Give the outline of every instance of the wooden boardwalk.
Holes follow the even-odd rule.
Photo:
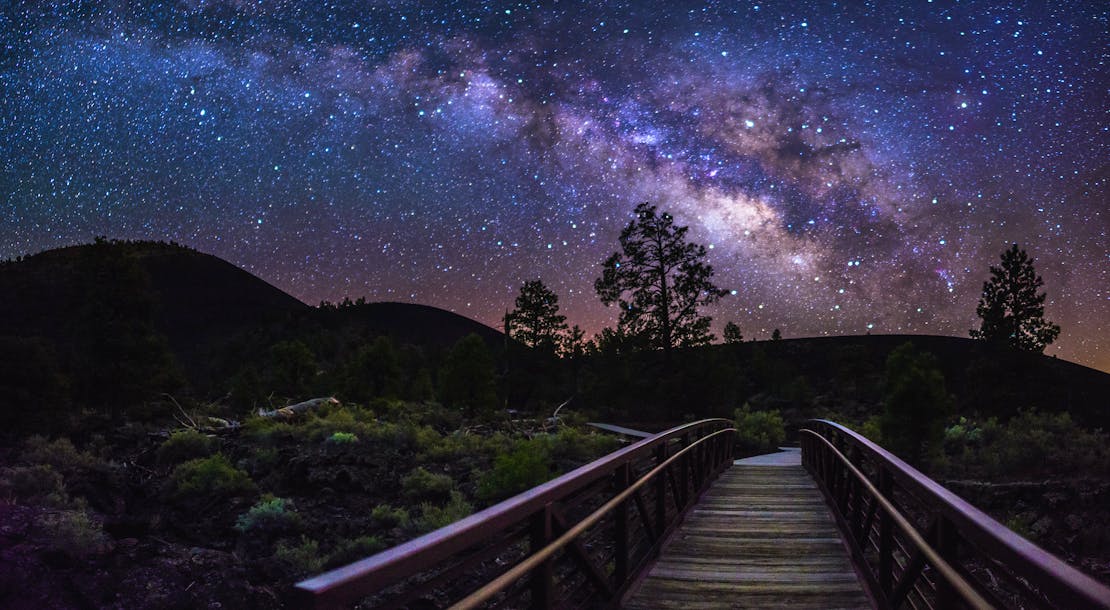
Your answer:
[[[720,476],[686,518],[638,588],[625,600],[624,609],[804,608],[872,608],[853,567],[836,525],[815,483],[801,466],[771,466],[735,465]]]

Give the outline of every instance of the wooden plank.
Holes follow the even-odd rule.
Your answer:
[[[638,588],[626,597],[624,607],[631,609],[651,608],[685,610],[732,608],[870,608],[870,602],[850,562],[838,530],[815,484],[800,466],[737,466],[725,472],[689,514]]]

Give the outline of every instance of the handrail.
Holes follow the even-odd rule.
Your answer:
[[[735,433],[737,429],[727,428],[713,433],[684,448],[661,464],[657,466],[619,494],[607,502],[561,536],[485,586],[451,607],[451,610],[468,610],[476,607],[500,591],[510,583],[522,577],[598,522],[619,505],[628,500],[637,490],[680,458],[700,445],[719,435]]]
[[[977,608],[992,608],[993,606],[988,602],[928,543],[905,517],[901,515],[893,503],[880,492],[860,470],[829,441],[813,430],[801,429],[799,434],[809,434],[825,444],[830,451],[845,465],[861,484],[870,492],[872,496],[927,559],[956,590],[968,605]]]
[[[882,498],[889,500],[894,509],[895,492],[900,490],[905,499],[915,503],[897,511],[904,519],[909,508],[932,518],[933,527],[924,537],[935,539],[938,548],[933,548],[964,578],[970,578],[975,589],[998,605],[1008,605],[1003,598],[1018,597],[1034,604],[1058,607],[1110,608],[1110,589],[1021,537],[889,452],[856,432],[829,420],[810,420],[812,436],[806,435],[803,441],[803,462],[828,496],[843,527],[855,526],[849,541],[859,561],[864,555],[862,547],[871,544],[878,547],[880,567],[864,573],[877,599],[885,600],[894,593],[891,533],[883,518],[876,524],[874,504],[883,505]],[[973,572],[983,561],[1002,567],[1012,574],[1009,590],[995,590],[990,578],[980,579]],[[863,477],[860,482],[867,493],[853,486],[826,456],[831,449],[844,460],[854,478]],[[943,575],[945,570],[925,552],[927,563]],[[918,567],[908,557],[903,573]],[[873,472],[873,480],[864,474],[865,469]],[[903,583],[907,587],[917,586],[912,583]]]
[[[550,535],[553,507],[605,479],[622,473],[627,480],[632,463],[652,458],[663,464],[668,447],[674,440],[693,447],[689,440],[694,435],[718,438],[717,432],[732,425],[726,419],[707,419],[676,427],[647,438],[447,526],[378,554],[300,582],[296,585],[292,602],[297,607],[339,607],[350,604],[393,585],[513,528],[539,520],[547,523],[548,539]],[[703,487],[714,474],[731,463],[732,443],[719,443],[712,453],[706,453],[702,472],[697,471],[698,464],[691,464],[696,482],[700,478]],[[689,504],[688,471],[685,464],[677,479],[669,472],[673,499],[681,496],[685,504]],[[654,517],[661,519],[668,515],[664,501],[665,485],[656,492]],[[613,577],[617,588],[625,586],[628,574]],[[656,538],[664,534],[661,520],[657,525]],[[648,517],[638,497],[641,519]],[[682,481],[682,489],[677,488],[677,480]],[[695,483],[694,496],[700,491]]]

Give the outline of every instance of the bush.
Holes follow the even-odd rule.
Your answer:
[[[442,474],[434,474],[421,467],[417,467],[402,479],[402,486],[404,494],[409,500],[440,501],[448,499],[454,487],[454,481],[450,476]]]
[[[278,532],[291,530],[300,524],[300,517],[293,508],[292,502],[286,499],[267,494],[246,512],[239,516],[235,527],[238,531],[246,533],[251,531]]]
[[[1034,411],[1025,411],[1001,425],[995,418],[979,421],[962,418],[944,431],[944,459],[936,462],[939,471],[949,476],[972,476],[994,479],[1026,478],[1037,475],[1057,475],[1061,473],[1089,473],[1110,471],[1110,439],[1104,432],[1086,430],[1078,426],[1067,413],[1041,413]]]
[[[372,555],[387,547],[377,536],[363,536],[352,540],[345,540],[340,543],[327,558],[323,565],[324,569],[331,569],[345,565]]]
[[[551,476],[548,464],[548,452],[543,444],[534,442],[522,443],[510,453],[497,456],[492,470],[483,475],[479,481],[477,494],[480,499],[487,501],[494,501],[504,499],[549,480]]]
[[[171,475],[169,484],[172,498],[185,499],[192,497],[200,497],[205,498],[239,496],[253,493],[255,486],[247,473],[232,466],[222,454],[216,454],[207,458],[194,459],[177,466]]]
[[[0,469],[0,497],[10,501],[30,502],[56,508],[61,508],[70,505],[62,476],[51,465],[38,464],[31,466],[20,466]]]
[[[548,437],[551,457],[558,462],[587,463],[615,450],[620,446],[616,436],[605,434],[583,433],[572,427],[563,427],[555,434]]]
[[[358,436],[349,432],[336,431],[327,438],[325,442],[332,445],[347,445],[357,443],[359,439]]]
[[[410,517],[408,512],[402,508],[395,508],[389,505],[382,504],[375,506],[371,513],[371,517],[372,527],[383,529],[390,529],[396,527],[408,527],[410,523]]]
[[[41,529],[47,538],[51,547],[72,557],[82,557],[103,551],[107,539],[100,525],[90,519],[87,513],[83,510],[67,510],[44,515],[40,524]]]
[[[418,529],[422,532],[432,531],[453,523],[468,516],[473,513],[473,508],[458,491],[452,491],[448,502],[440,506],[424,502],[421,506],[421,515],[417,522]]]
[[[858,432],[869,440],[878,445],[882,445],[882,434],[881,430],[882,424],[882,416],[874,415],[865,420],[860,427]]]
[[[753,412],[749,404],[745,403],[741,408],[736,410],[735,414],[738,443],[741,449],[748,452],[757,451],[775,451],[785,438],[784,422],[778,410],[757,411]]]
[[[70,473],[83,470],[90,470],[100,465],[100,461],[90,453],[78,450],[69,439],[64,437],[51,441],[42,436],[35,435],[26,440],[20,455],[23,462],[30,464],[44,464],[49,465],[62,472]]]
[[[162,465],[177,464],[189,460],[210,456],[218,450],[219,446],[218,440],[191,429],[187,429],[173,433],[170,437],[159,446],[156,455],[157,462]]]
[[[287,564],[300,576],[320,572],[324,564],[324,558],[320,555],[318,542],[303,535],[299,545],[292,546],[283,542],[278,544],[275,553],[275,558]]]

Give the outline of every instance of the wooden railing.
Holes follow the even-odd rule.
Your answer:
[[[361,602],[380,608],[427,607],[471,608],[482,604],[505,608],[597,607],[614,606],[711,481],[731,464],[735,433],[729,420],[709,419],[670,429],[627,447],[448,526],[368,558],[298,583],[292,601],[294,607],[328,608],[345,607]]]
[[[838,424],[825,420],[811,420],[800,434],[803,462],[825,494],[873,596],[880,608],[953,608],[957,607],[1064,608],[1110,608],[1110,590],[1014,533],[873,442]]]

